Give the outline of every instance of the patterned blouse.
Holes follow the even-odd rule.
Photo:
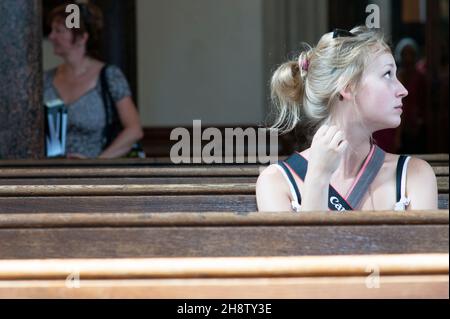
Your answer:
[[[90,158],[94,158],[99,156],[103,150],[104,144],[104,130],[106,123],[102,94],[101,82],[99,76],[95,87],[84,94],[75,101],[67,105],[68,118],[66,148],[66,153],[78,153]],[[115,103],[128,96],[132,95],[127,81],[121,70],[117,66],[109,65],[106,71],[106,78],[111,95]],[[44,75],[44,101],[48,101],[56,99],[62,100],[53,82],[54,77],[56,72],[56,68],[47,71]]]

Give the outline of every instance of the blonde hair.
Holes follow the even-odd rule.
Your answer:
[[[278,67],[271,78],[271,97],[278,114],[272,129],[276,129],[282,133],[286,133],[294,129],[298,124],[302,124],[305,128],[314,131],[322,124],[327,121],[332,114],[336,99],[339,99],[340,91],[347,87],[356,89],[367,64],[374,54],[391,50],[384,38],[383,34],[375,29],[369,29],[363,26],[353,28],[350,32],[355,36],[344,36],[333,38],[333,32],[327,33],[322,36],[315,48],[308,46],[300,54],[298,60],[287,62]]]

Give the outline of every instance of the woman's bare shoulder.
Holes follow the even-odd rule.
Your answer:
[[[262,171],[257,179],[256,188],[262,188],[267,190],[270,189],[283,192],[289,192],[289,187],[287,183],[279,165],[277,164],[271,164]]]
[[[406,183],[407,194],[411,201],[409,209],[413,210],[422,209],[426,210],[433,209],[438,209],[438,190],[437,179],[433,169],[429,163],[422,159],[415,157],[411,157],[408,165]]]
[[[277,167],[277,164],[272,164],[263,170],[259,176],[256,185],[256,193],[258,209],[260,211],[265,211],[269,212],[278,211],[290,211],[291,208],[290,203],[291,199],[290,197],[289,186],[284,177],[280,167]]]
[[[258,182],[264,181],[271,182],[278,182],[283,180],[284,178],[282,173],[278,165],[279,164],[272,164],[267,167],[263,169],[260,173],[258,178]]]
[[[428,186],[433,186],[437,183],[435,174],[433,169],[431,165],[426,161],[417,157],[411,156],[410,160],[409,160],[406,173],[407,181],[407,185],[419,189]],[[384,168],[394,174],[395,174],[397,170],[397,165],[400,155],[388,153],[386,153]]]
[[[277,186],[281,187],[289,193],[289,186],[286,181],[286,177],[282,174],[282,168],[277,164],[271,164],[262,171],[259,176],[257,183],[266,183],[274,184]],[[298,152],[300,154],[306,159],[309,159],[309,154],[310,148],[305,149],[305,150]]]
[[[417,157],[411,156],[411,157],[408,163],[408,167],[407,171],[408,177],[410,176],[423,175],[427,176],[432,175],[434,176],[434,171],[431,165],[426,161]],[[390,153],[386,153],[385,158],[385,165],[392,167],[396,169],[397,165],[400,155]]]
[[[408,177],[421,180],[428,180],[430,179],[434,180],[436,179],[434,171],[431,165],[426,161],[422,159],[415,157],[411,157],[410,161],[409,161],[407,173],[408,173]]]

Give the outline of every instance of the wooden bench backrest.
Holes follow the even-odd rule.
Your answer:
[[[145,166],[157,164],[160,165],[168,165],[173,164],[169,157],[152,157],[151,158],[139,159],[126,158],[112,159],[86,159],[82,160],[72,159],[50,159],[34,160],[30,159],[26,160],[0,160],[0,167],[32,167],[36,166],[43,167],[65,167],[69,166],[76,167],[97,167],[101,166],[104,167],[111,166],[109,167],[120,166]],[[420,158],[429,162],[430,163],[445,163],[448,167],[449,159],[449,154],[444,153],[442,154],[415,154],[411,156]],[[287,156],[280,156],[279,159],[285,159]],[[193,159],[191,163],[194,163]]]
[[[79,196],[27,197],[0,197],[0,213],[40,213],[44,212],[53,213],[66,212],[70,213],[97,212],[113,213],[122,212],[144,213],[163,212],[208,212],[212,211],[225,212],[252,212],[257,211],[257,208],[255,195],[241,195],[174,195],[136,196]],[[438,209],[448,209],[449,194],[439,194],[438,203]]]
[[[54,213],[66,212],[71,213],[96,213],[94,212],[111,213],[129,212],[136,213],[171,212],[208,212],[212,211],[225,212],[252,212],[257,211],[256,200],[255,195],[238,195],[175,195],[131,196],[127,195],[123,196],[59,196],[37,197],[30,196],[24,197],[0,197],[0,213],[41,213],[43,212]],[[439,209],[448,209],[449,194],[439,194],[438,203]]]
[[[245,165],[223,166],[212,165],[208,166],[174,166],[130,167],[93,167],[77,168],[69,167],[47,168],[40,168],[36,167],[30,168],[0,168],[0,179],[23,178],[87,178],[159,178],[169,178],[173,177],[182,178],[216,177],[225,178],[256,178],[265,166]],[[448,163],[439,165],[433,167],[436,176],[448,176],[449,172]]]
[[[369,213],[353,212],[342,214],[330,212],[319,212],[298,214],[292,213],[252,213],[248,214],[214,213],[133,214],[129,213],[108,214],[104,213],[66,214],[0,214],[0,259],[67,258],[118,258],[141,257],[217,257],[240,256],[285,256],[417,253],[448,253],[449,211],[401,212],[373,212]]]
[[[442,254],[332,256],[297,257],[227,258],[181,258],[159,259],[127,259],[29,260],[16,260],[0,261],[0,298],[180,298],[184,299],[199,298],[448,298],[448,253]],[[382,276],[377,283],[368,276],[376,270]]]

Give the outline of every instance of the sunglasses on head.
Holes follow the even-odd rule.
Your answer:
[[[334,29],[333,34],[333,40],[334,38],[343,37],[354,37],[357,36],[349,31],[342,29]]]

